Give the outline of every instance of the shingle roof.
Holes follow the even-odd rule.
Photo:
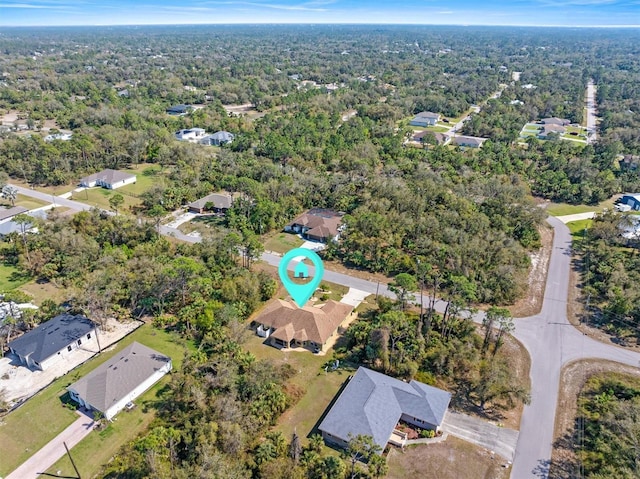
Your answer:
[[[343,217],[340,213],[330,210],[318,208],[314,208],[304,213],[293,220],[288,226],[299,225],[309,228],[308,234],[319,237],[328,238],[336,236]]]
[[[53,318],[9,343],[9,347],[22,357],[29,357],[38,362],[42,362],[75,341],[83,337],[95,328],[94,324],[87,318],[81,315],[72,315],[65,313]]]
[[[214,204],[215,208],[222,209],[227,209],[231,208],[233,200],[232,196],[228,194],[220,193],[213,193],[188,204],[188,206],[193,208],[200,209],[204,208],[206,204],[210,202]]]
[[[137,387],[157,371],[165,366],[172,359],[152,349],[137,342],[133,343],[124,349],[109,360],[67,388],[76,392],[93,407],[104,412],[130,393]]]
[[[278,299],[266,307],[254,321],[275,329],[272,337],[288,341],[294,338],[299,341],[312,341],[319,344],[324,344],[332,335],[353,309],[353,306],[331,300],[320,306],[306,306],[299,308],[291,302]]]
[[[4,220],[25,212],[29,210],[28,209],[24,207],[20,206],[13,206],[13,207],[5,209],[0,209],[0,221]]]
[[[320,430],[346,441],[350,436],[355,436],[359,434],[372,436],[375,443],[384,449],[400,417],[404,414],[437,426],[441,424],[449,404],[451,396],[448,392],[413,380],[407,383],[360,366],[320,425]]]
[[[88,176],[81,179],[81,183],[87,184],[99,180],[109,184],[113,184],[121,181],[137,177],[135,175],[117,170],[110,169],[106,169]]]
[[[441,118],[439,114],[427,111],[424,111],[417,114],[416,114],[415,118],[422,118],[437,119]]]

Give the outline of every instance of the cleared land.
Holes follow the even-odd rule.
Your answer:
[[[616,200],[620,195],[617,195],[596,205],[575,205],[564,203],[555,203],[551,202],[547,204],[546,209],[547,213],[552,216],[565,216],[575,214],[590,212],[599,212],[605,209],[612,209]]]
[[[174,335],[154,328],[150,325],[144,325],[116,345],[110,348],[97,357],[57,380],[47,388],[30,399],[22,406],[4,417],[0,423],[0,450],[4,453],[0,454],[0,477],[8,474],[73,422],[76,418],[75,413],[64,406],[61,398],[66,392],[65,388],[110,358],[132,342],[137,341],[170,356],[176,369],[181,365],[185,349],[191,346]],[[109,427],[104,432],[109,436],[110,448],[116,449],[143,430],[148,422],[140,421],[134,416],[133,421],[138,422],[137,428],[133,428],[128,425],[121,426],[108,433]],[[94,467],[109,460],[106,450],[90,449],[88,457],[73,454],[78,463],[88,467]],[[157,391],[157,387],[146,394],[140,404],[152,397],[153,391]],[[121,413],[118,417],[121,422],[126,423],[125,418],[132,417],[126,413]],[[82,448],[84,442],[91,439],[91,435],[73,449]],[[153,415],[153,409],[149,409],[149,413]],[[159,384],[169,380],[165,378]]]
[[[300,237],[294,234],[280,232],[266,239],[265,240],[264,247],[265,251],[270,251],[283,254],[290,250],[301,246],[305,242]]]
[[[510,469],[503,467],[504,461],[498,456],[491,457],[490,452],[449,435],[446,441],[434,444],[413,446],[408,447],[402,452],[394,448],[388,456],[389,472],[385,478],[390,479],[400,479],[437,477],[441,479],[505,479],[509,477]]]

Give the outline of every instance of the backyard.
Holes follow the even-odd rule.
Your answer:
[[[154,328],[146,323],[116,345],[57,380],[30,399],[22,406],[4,417],[0,423],[0,450],[4,451],[0,457],[0,477],[5,476],[42,447],[74,421],[77,417],[74,412],[63,406],[61,398],[66,392],[65,388],[113,356],[133,341],[137,341],[172,357],[174,369],[178,369],[181,365],[185,349],[191,346],[174,335]],[[77,463],[82,465],[84,474],[89,478],[98,470],[100,465],[106,462],[121,445],[132,439],[147,426],[153,417],[153,409],[142,406],[129,413],[120,413],[114,426],[109,427],[100,433],[92,434],[72,449]],[[138,399],[138,403],[142,405],[152,401],[161,388],[169,380],[166,376],[161,382]],[[108,438],[107,444],[99,442]],[[71,474],[72,469],[64,471]]]
[[[13,266],[0,263],[0,292],[10,291],[28,282],[30,278],[21,273],[18,269]]]

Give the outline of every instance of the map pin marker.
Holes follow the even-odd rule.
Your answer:
[[[311,297],[317,288],[321,281],[324,273],[324,267],[321,259],[314,251],[304,248],[296,248],[287,252],[283,257],[279,264],[278,270],[281,281],[297,305],[302,308]],[[288,264],[293,260],[301,257],[308,259],[313,263],[315,270],[314,275],[308,283],[304,284],[295,284],[289,277],[287,271]],[[301,259],[294,269],[294,276],[297,278],[309,278],[309,273],[307,265]]]

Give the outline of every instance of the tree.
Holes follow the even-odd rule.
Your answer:
[[[406,302],[409,296],[409,293],[418,290],[418,285],[416,279],[413,275],[406,273],[400,273],[395,277],[395,281],[389,284],[389,289],[397,295],[400,302],[404,311],[406,306]]]
[[[117,193],[116,194],[109,198],[109,204],[111,208],[115,211],[116,215],[118,214],[118,210],[120,206],[124,203],[124,198],[121,194]]]
[[[374,478],[379,478],[384,476],[389,472],[389,467],[385,458],[375,453],[369,460],[368,467],[371,474]]]
[[[12,206],[15,206],[15,202],[17,198],[18,193],[18,189],[16,187],[6,184],[8,185],[4,185],[0,194],[2,197],[10,201]]]
[[[350,475],[351,479],[355,479],[356,475],[356,464],[363,461],[366,462],[370,460],[374,455],[379,453],[381,449],[379,445],[375,443],[372,437],[367,435],[357,435],[356,437],[350,436],[347,449],[345,453],[347,458],[351,465]]]
[[[299,461],[302,450],[299,437],[296,430],[294,430],[289,448],[289,455],[292,460],[297,464]]]
[[[483,319],[482,325],[485,329],[485,333],[482,346],[482,352],[486,353],[489,347],[493,333],[493,329],[497,321],[502,327],[503,323],[508,328],[508,319],[512,317],[508,309],[492,306],[487,311]],[[500,333],[501,338],[505,331]]]

